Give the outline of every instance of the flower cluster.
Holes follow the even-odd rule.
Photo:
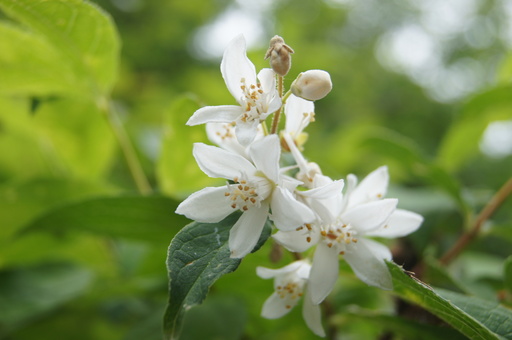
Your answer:
[[[221,65],[221,72],[228,89],[239,105],[208,106],[197,110],[188,121],[188,125],[206,124],[209,139],[218,146],[196,143],[192,152],[202,171],[210,177],[226,179],[226,185],[219,187],[208,187],[191,195],[179,205],[176,212],[199,222],[218,222],[237,210],[242,214],[229,233],[229,245],[232,258],[242,258],[252,251],[256,245],[267,220],[271,220],[277,231],[272,236],[275,241],[291,252],[301,253],[315,246],[313,259],[297,261],[280,269],[257,268],[257,274],[264,279],[273,278],[275,291],[263,305],[262,317],[277,318],[283,316],[303,298],[303,316],[308,327],[317,335],[324,336],[319,305],[333,289],[338,276],[339,261],[342,257],[364,283],[384,289],[392,289],[392,281],[384,260],[391,260],[391,253],[387,247],[371,239],[375,237],[391,238],[404,236],[416,230],[422,224],[422,217],[415,213],[397,208],[398,199],[385,198],[389,177],[387,167],[383,166],[372,172],[359,183],[355,175],[348,175],[346,180],[334,180],[322,174],[319,164],[307,161],[301,152],[308,135],[303,131],[315,118],[314,101],[322,98],[330,92],[332,85],[329,74],[321,70],[310,70],[299,74],[286,95],[281,94],[283,76],[290,69],[292,49],[278,35],[272,39],[266,55],[272,68],[264,68],[257,74],[253,63],[247,57],[244,36],[238,36],[227,46]],[[282,153],[291,153],[294,165],[280,167]],[[277,134],[277,123],[282,110],[286,118],[284,129]],[[269,134],[266,119],[273,113],[274,123]]]

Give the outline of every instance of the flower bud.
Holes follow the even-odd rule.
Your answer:
[[[271,39],[269,44],[269,48],[266,53],[265,58],[266,59],[270,58],[270,65],[274,72],[281,76],[285,76],[290,69],[291,65],[291,54],[294,53],[293,49],[287,45],[285,43],[282,37],[276,35]]]
[[[304,99],[313,101],[320,99],[324,97],[330,92],[332,88],[332,84],[330,76],[328,72],[321,70],[308,70],[308,71],[301,73],[294,81],[291,86],[291,90],[293,94]]]

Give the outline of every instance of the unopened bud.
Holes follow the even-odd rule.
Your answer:
[[[270,65],[274,72],[281,76],[285,76],[291,68],[291,54],[294,53],[293,49],[287,45],[285,43],[282,37],[276,35],[271,39],[269,44],[269,48],[266,53],[265,58],[266,59],[270,58]]]
[[[324,97],[330,92],[332,88],[332,84],[330,76],[328,72],[321,70],[308,70],[308,71],[301,73],[294,81],[291,86],[291,90],[293,94],[304,99],[313,101],[320,99]]]

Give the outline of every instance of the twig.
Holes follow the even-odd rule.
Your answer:
[[[106,119],[116,138],[127,163],[130,172],[140,194],[145,195],[151,194],[152,190],[148,180],[144,173],[141,165],[132,144],[115,111],[107,100],[108,99],[104,99],[99,102],[98,106]]]
[[[482,226],[497,210],[512,192],[512,178],[510,178],[498,191],[482,210],[476,219],[472,227],[466,233],[462,234],[454,246],[450,249],[441,257],[440,262],[441,264],[446,265],[455,259],[462,251],[478,234]]]
[[[284,102],[279,109],[274,113],[274,115],[271,128],[271,132],[269,133],[273,134],[277,133],[277,131],[279,123],[280,115],[282,111],[282,107],[284,106]],[[278,76],[278,92],[280,97],[282,98],[283,96],[283,88],[284,84],[283,83],[284,77],[279,75]]]

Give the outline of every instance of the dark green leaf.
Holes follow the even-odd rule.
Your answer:
[[[164,328],[167,338],[172,339],[177,339],[180,333],[185,313],[193,306],[201,303],[205,298],[211,285],[222,276],[235,270],[239,266],[241,259],[230,258],[230,251],[228,243],[230,229],[240,217],[240,213],[233,213],[221,222],[215,223],[204,223],[194,222],[188,225],[179,232],[172,241],[169,247],[167,265],[170,280],[169,293],[169,304],[165,315]],[[271,229],[270,223],[268,221],[254,251],[258,249],[269,237]]]
[[[393,278],[394,292],[406,301],[419,305],[438,317],[442,319],[470,339],[479,339],[483,340],[500,339],[500,337],[480,322],[447,300],[442,297],[426,284],[406,274],[401,267],[388,261],[388,267]]]
[[[125,197],[108,197],[91,199],[71,204],[52,210],[36,219],[25,228],[22,232],[41,231],[49,231],[61,233],[71,231],[78,231],[91,232],[104,235],[147,241],[167,243],[180,228],[190,220],[174,213],[178,203],[171,198],[155,196],[149,197],[133,196]]]
[[[503,272],[504,278],[504,285],[506,290],[511,294],[512,294],[512,256],[509,256],[506,260],[504,264],[504,274]]]
[[[483,325],[497,335],[507,339],[512,339],[512,310],[506,308],[502,306],[497,302],[490,300],[485,300],[477,297],[464,295],[446,290],[436,289],[436,292],[441,296],[455,305],[463,311],[477,320]]]
[[[76,297],[85,291],[91,282],[92,277],[90,272],[70,265],[60,264],[46,264],[37,267],[7,270],[0,272],[0,316],[0,337],[3,331],[8,331],[20,325],[21,322],[26,321],[54,308]]]

